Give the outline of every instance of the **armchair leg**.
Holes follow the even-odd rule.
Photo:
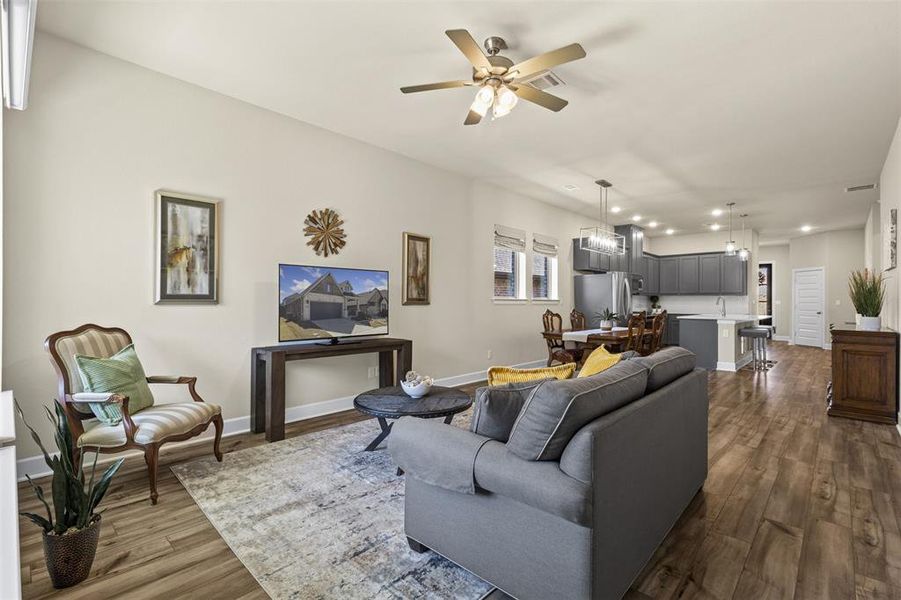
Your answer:
[[[158,496],[156,487],[156,483],[158,466],[159,446],[156,444],[149,444],[145,449],[144,457],[147,465],[150,488],[150,497],[152,505],[156,505]]]
[[[223,429],[223,419],[220,413],[213,418],[213,422],[215,429],[214,447],[213,448],[214,454],[218,462],[222,462],[223,456],[220,449],[220,445]]]

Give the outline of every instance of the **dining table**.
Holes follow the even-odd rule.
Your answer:
[[[628,340],[628,327],[614,327],[608,330],[596,329],[577,330],[565,329],[557,331],[544,331],[540,334],[545,338],[553,341],[572,342],[583,348],[592,350],[602,345],[615,352],[622,352]],[[648,337],[653,335],[651,331],[646,330],[643,336]]]

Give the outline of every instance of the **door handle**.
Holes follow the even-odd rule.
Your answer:
[[[821,311],[817,311],[816,314],[821,315],[822,313]]]

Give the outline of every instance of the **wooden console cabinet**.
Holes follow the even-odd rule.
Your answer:
[[[891,330],[865,331],[850,328],[832,329],[832,363],[833,379],[828,395],[827,415],[885,423],[896,424],[898,412],[898,386],[899,334]]]

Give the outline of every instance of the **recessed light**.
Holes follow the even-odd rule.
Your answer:
[[[618,206],[615,206],[611,207],[611,212],[615,213],[619,213],[621,210],[622,209]]]
[[[632,220],[635,222],[639,222],[641,219],[642,218],[641,215],[637,214],[636,214],[632,216]]]
[[[655,221],[650,221],[648,224],[648,226],[652,228],[656,228],[658,225],[659,224]]]
[[[717,223],[714,223],[710,225],[710,229],[714,231],[718,231],[719,230],[721,226]]]
[[[575,191],[580,189],[579,186],[572,184],[567,184],[563,186],[564,189],[568,191]]]
[[[719,216],[722,214],[722,210],[718,208],[712,210],[711,213],[714,216]]]
[[[808,225],[804,225],[799,229],[803,232],[808,232],[812,230],[812,226]]]
[[[664,232],[668,235],[673,235],[674,233],[674,229],[670,228],[669,228]]]

